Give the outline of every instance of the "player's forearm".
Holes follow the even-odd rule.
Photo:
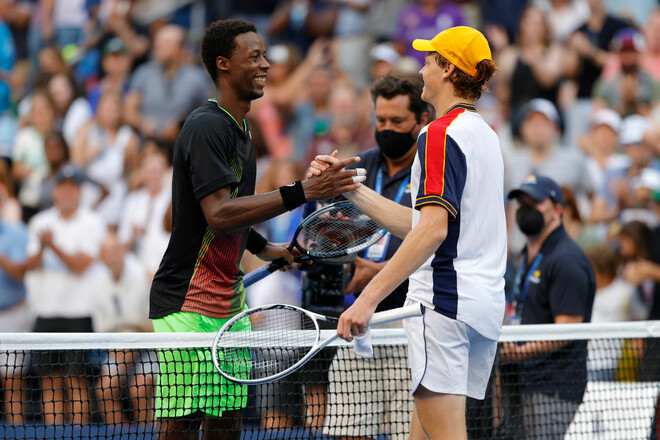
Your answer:
[[[343,195],[352,201],[361,210],[392,234],[402,239],[406,238],[412,227],[412,213],[411,208],[403,206],[380,195],[374,191],[363,185],[355,191]]]
[[[225,235],[238,230],[261,223],[287,211],[284,205],[280,192],[276,190],[268,193],[225,200],[223,203],[218,203],[208,211],[204,208],[204,212],[210,212],[211,215],[206,214],[206,219],[209,226],[214,233],[219,236]],[[204,205],[206,198],[201,201]]]
[[[365,300],[373,304],[379,303],[400,284],[407,279],[433,255],[446,237],[446,228],[441,227],[442,221],[436,222],[434,217],[421,222],[410,231],[393,257],[389,260],[385,266],[373,279],[364,290],[360,297],[365,296]]]

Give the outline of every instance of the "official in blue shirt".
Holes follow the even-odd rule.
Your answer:
[[[550,178],[532,175],[508,195],[509,199],[517,199],[519,206],[515,220],[528,239],[517,270],[513,290],[513,298],[507,305],[506,324],[556,324],[590,322],[595,291],[595,276],[590,262],[582,251],[567,234],[562,225],[563,199],[561,188]],[[528,439],[562,439],[582,401],[587,382],[586,371],[587,341],[564,341],[560,342],[529,342],[522,344],[506,344],[502,347],[501,362],[513,362],[519,375],[515,380],[520,384],[524,437]]]

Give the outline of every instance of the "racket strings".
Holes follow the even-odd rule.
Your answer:
[[[382,228],[374,221],[363,213],[356,207],[352,205],[335,207],[318,217],[311,218],[302,227],[302,240],[298,241],[305,247],[310,255],[317,256],[325,256],[342,253],[350,249],[363,245],[372,244],[380,237]]]
[[[294,366],[306,355],[317,340],[318,333],[313,319],[303,312],[293,309],[273,309],[258,310],[246,317],[250,321],[239,320],[223,334],[219,342],[217,352],[220,368],[231,377],[244,380],[249,379],[262,379],[276,375]]]

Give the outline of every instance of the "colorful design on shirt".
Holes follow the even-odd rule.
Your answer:
[[[465,159],[460,149],[453,139],[447,135],[447,131],[450,126],[466,109],[462,105],[454,108],[444,116],[431,123],[426,131],[420,135],[418,142],[418,153],[422,173],[418,192],[414,208],[419,209],[423,206],[431,204],[441,205],[448,211],[450,220],[455,220],[458,215],[458,209],[460,198],[456,198],[456,189],[455,180],[465,179]],[[459,163],[455,163],[457,158]]]
[[[244,288],[242,284],[242,273],[239,267],[240,252],[244,231],[240,230],[218,237],[211,229],[207,227],[198,255],[185,300],[182,306],[181,310],[200,314],[216,318],[224,318],[232,316],[242,310],[245,302]],[[243,174],[242,161],[237,153],[230,159],[230,167],[234,173],[239,182]],[[238,197],[238,184],[231,192],[231,199]]]

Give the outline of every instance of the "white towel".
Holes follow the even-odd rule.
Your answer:
[[[373,358],[373,348],[371,340],[370,328],[368,328],[366,333],[361,336],[354,336],[354,350],[355,354],[361,357],[366,358]]]

